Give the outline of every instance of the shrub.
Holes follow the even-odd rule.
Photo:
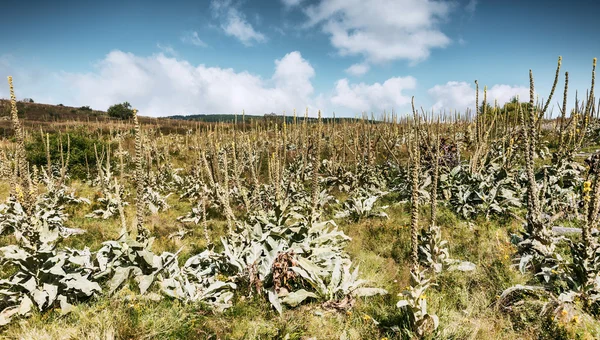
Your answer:
[[[71,153],[68,172],[72,178],[81,179],[85,179],[87,174],[86,159],[87,158],[89,167],[92,172],[96,170],[96,161],[94,149],[94,144],[96,144],[99,151],[106,145],[106,142],[90,136],[84,132],[78,131],[73,131],[69,133],[71,146],[70,151]],[[45,149],[45,140],[42,140],[40,134],[34,134],[34,140],[26,143],[27,157],[30,164],[45,167],[47,163]],[[54,133],[50,133],[50,149],[52,164],[60,163],[60,152],[59,147],[58,134]],[[63,152],[67,153],[67,136],[63,133]]]
[[[108,115],[111,117],[122,119],[129,119],[133,117],[133,110],[131,106],[128,102],[123,102],[123,103],[112,105],[107,111]]]
[[[89,111],[91,112],[92,110],[90,106],[83,106],[78,109],[81,111]]]

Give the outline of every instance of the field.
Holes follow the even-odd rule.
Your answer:
[[[534,79],[530,73],[531,98],[498,106],[489,104],[486,89],[477,90],[477,109],[460,114],[433,114],[414,106],[409,115],[384,114],[376,120],[368,116],[352,119],[307,119],[307,113],[259,118],[237,116],[232,120],[217,122],[137,117],[123,121],[89,109],[2,101],[0,111],[8,119],[0,120],[0,323],[0,338],[20,339],[600,339],[600,250],[598,227],[600,207],[600,122],[594,97],[595,59],[590,91],[576,102],[568,94],[568,79],[562,84],[559,58],[553,89],[545,102],[535,102]],[[559,117],[548,118],[549,102],[563,104]]]

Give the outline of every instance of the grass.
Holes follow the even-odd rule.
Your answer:
[[[391,328],[404,322],[402,312],[395,307],[399,294],[409,283],[410,217],[405,203],[386,202],[390,219],[372,218],[356,222],[338,221],[341,229],[352,238],[346,248],[356,265],[360,266],[360,276],[389,291],[387,296],[358,299],[353,309],[347,312],[324,309],[321,305],[314,303],[288,310],[280,317],[263,297],[238,295],[233,307],[222,313],[214,312],[201,304],[186,304],[172,299],[152,300],[153,295],[140,297],[133,282],[113,296],[104,296],[79,304],[71,314],[61,315],[58,309],[32,315],[6,327],[0,337],[8,339],[174,339],[187,338],[220,339],[337,339],[394,339],[399,337]],[[600,327],[591,320],[582,320],[579,324],[563,323],[538,318],[536,302],[507,314],[494,307],[499,293],[512,285],[526,282],[527,278],[517,272],[511,262],[516,248],[509,242],[510,233],[518,231],[519,223],[511,219],[486,221],[483,217],[466,222],[441,205],[437,221],[450,244],[450,257],[474,262],[478,267],[473,273],[445,272],[435,278],[436,285],[428,291],[429,308],[440,317],[440,326],[434,339],[516,339],[587,338],[600,336]],[[200,226],[186,226],[192,231],[181,240],[167,237],[184,226],[175,219],[191,209],[191,204],[172,196],[167,199],[172,209],[147,217],[146,225],[155,237],[153,250],[174,252],[181,248],[180,262],[207,246]],[[85,229],[86,233],[66,239],[63,246],[98,249],[103,241],[118,238],[121,226],[119,219],[99,220],[84,217],[93,207],[69,208],[68,226]],[[219,237],[226,232],[226,221],[210,219],[211,240],[219,246]],[[80,181],[73,184],[79,195],[93,197],[94,191]],[[127,225],[132,225],[135,212],[133,206],[126,206]],[[7,196],[8,185],[0,184],[0,198]],[[427,209],[423,209],[421,225],[427,225]],[[11,242],[5,237],[1,243]]]
[[[341,226],[352,238],[347,248],[354,262],[360,266],[360,276],[391,292],[388,296],[358,300],[350,312],[329,311],[314,303],[286,311],[282,317],[275,313],[263,298],[240,296],[232,308],[223,313],[215,313],[200,304],[186,304],[173,300],[154,301],[137,295],[133,283],[112,297],[102,296],[93,301],[79,304],[72,313],[63,316],[56,310],[34,315],[11,325],[3,331],[2,338],[11,339],[173,339],[190,338],[213,339],[284,339],[338,339],[343,333],[347,339],[394,339],[395,333],[387,328],[401,323],[403,315],[395,308],[396,296],[408,283],[408,255],[409,231],[406,225],[409,218],[402,206],[390,208],[390,220],[368,219],[352,224],[345,224]],[[504,289],[526,279],[511,267],[510,258],[515,249],[509,243],[505,228],[494,222],[476,224],[472,230],[467,222],[449,218],[453,225],[442,224],[445,238],[451,240],[451,257],[474,261],[477,265],[476,271],[467,275],[460,272],[445,272],[436,279],[437,285],[429,291],[430,308],[440,317],[441,326],[436,335],[435,339],[554,339],[595,338],[600,334],[600,327],[589,319],[577,324],[562,324],[540,319],[530,308],[524,308],[513,315],[507,315],[495,309],[494,304],[498,294]],[[72,245],[86,245],[95,250],[103,240],[113,238],[118,230],[118,220],[104,223],[82,218],[85,211],[77,211],[71,222],[87,230],[86,234],[71,238]],[[160,236],[154,246],[156,251],[171,251],[182,246],[191,253],[205,242],[200,232],[195,231],[178,244]],[[174,221],[173,215],[180,208],[175,204],[172,211],[155,217],[154,233],[165,233],[175,227],[163,221]],[[223,232],[225,223],[221,223],[213,232],[213,240]]]
[[[388,208],[389,219],[364,219],[356,223],[341,223],[340,227],[352,238],[346,249],[359,267],[362,277],[389,291],[387,296],[358,299],[352,311],[344,312],[324,309],[321,305],[314,303],[288,310],[280,317],[262,297],[237,296],[233,307],[222,313],[213,312],[201,304],[187,304],[166,298],[158,302],[137,293],[133,282],[112,297],[101,296],[92,301],[79,304],[71,314],[61,315],[59,310],[53,310],[42,314],[38,313],[14,323],[5,329],[0,337],[8,339],[171,339],[190,338],[213,339],[285,339],[339,339],[342,335],[347,339],[393,339],[398,337],[389,327],[403,323],[403,315],[395,306],[399,294],[408,284],[409,216],[403,203]],[[513,223],[479,220],[469,223],[458,218],[442,206],[438,219],[446,239],[451,240],[451,257],[472,261],[478,265],[474,273],[445,272],[436,278],[437,285],[428,291],[429,306],[440,318],[440,327],[434,338],[442,339],[536,339],[564,333],[566,337],[588,333],[594,336],[600,334],[598,328],[587,323],[563,325],[542,320],[526,311],[512,315],[502,313],[494,307],[497,296],[503,289],[526,280],[511,266],[510,259],[515,249],[509,242],[508,230],[516,227]],[[155,251],[175,251],[183,246],[182,260],[206,245],[199,225],[181,241],[170,240],[166,236],[179,228],[175,217],[190,209],[190,204],[169,198],[172,210],[147,218],[147,224],[154,235],[158,236],[153,246]],[[88,232],[68,239],[66,245],[97,249],[103,240],[117,238],[120,227],[118,219],[101,221],[84,218],[87,209],[76,209],[68,223],[84,229]],[[226,229],[225,221],[212,222],[212,239],[216,242]],[[127,216],[134,216],[133,207],[127,207]],[[80,184],[81,193],[87,193]]]

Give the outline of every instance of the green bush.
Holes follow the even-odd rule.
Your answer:
[[[78,131],[69,133],[70,141],[70,158],[68,172],[72,178],[81,179],[85,179],[87,174],[86,163],[86,156],[91,173],[94,173],[96,169],[96,161],[94,149],[94,144],[96,144],[99,153],[106,144],[104,141],[91,137],[84,132]],[[34,140],[27,143],[26,146],[27,157],[30,164],[45,167],[47,163],[45,148],[45,142],[39,134],[35,134]],[[55,164],[60,163],[59,137],[57,133],[51,133],[49,137],[50,143],[50,152],[52,163]],[[65,157],[67,152],[67,135],[63,134],[62,138],[63,150]]]
[[[124,102],[122,103],[113,105],[107,110],[108,116],[112,117],[125,120],[125,119],[129,119],[133,117],[133,110],[131,106],[128,102]]]

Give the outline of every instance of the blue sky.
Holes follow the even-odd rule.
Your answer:
[[[2,5],[3,19],[0,24],[0,77],[14,76],[17,98],[30,97],[39,102],[77,106],[88,105],[103,111],[116,102],[129,101],[144,115],[159,116],[178,114],[246,112],[251,115],[272,112],[291,114],[294,108],[302,112],[307,108],[313,117],[319,108],[328,116],[354,116],[364,111],[379,114],[384,110],[405,113],[410,109],[410,96],[415,96],[416,104],[426,109],[463,111],[474,106],[474,80],[488,86],[490,97],[504,102],[514,95],[528,96],[528,70],[533,68],[538,96],[546,98],[553,80],[557,57],[562,54],[561,89],[565,71],[569,71],[572,100],[576,89],[583,92],[589,88],[592,58],[600,56],[599,25],[596,20],[600,5],[595,1],[509,1],[459,0],[449,1],[417,0],[223,0],[155,2],[147,1],[5,1]],[[0,87],[0,97],[8,98],[8,85]]]

